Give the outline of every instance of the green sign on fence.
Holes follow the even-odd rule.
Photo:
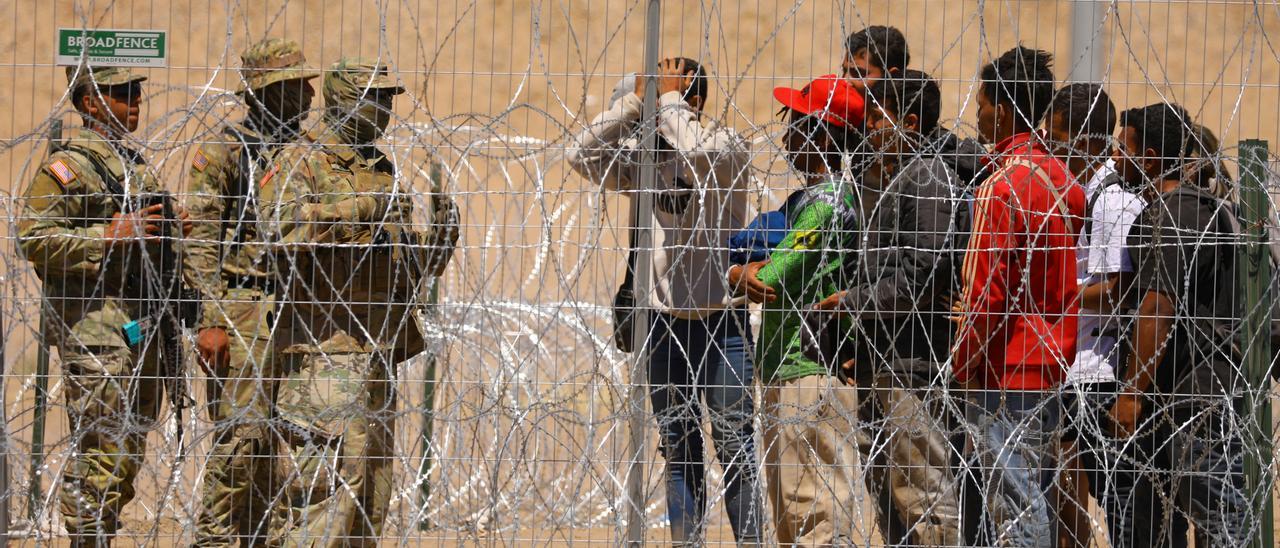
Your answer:
[[[153,30],[119,29],[89,29],[59,28],[56,65],[78,65],[81,61],[82,55],[87,55],[89,64],[97,66],[166,67],[167,58],[167,39],[165,31]]]

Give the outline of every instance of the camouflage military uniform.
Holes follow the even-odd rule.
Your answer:
[[[48,342],[57,348],[62,361],[66,407],[74,452],[62,476],[60,508],[74,545],[104,542],[118,529],[120,511],[134,496],[134,481],[144,457],[146,432],[155,424],[163,391],[154,329],[144,334],[147,340],[132,348],[124,338],[120,327],[143,316],[143,303],[126,295],[127,278],[145,274],[144,264],[157,259],[153,248],[144,250],[140,241],[109,247],[104,231],[114,215],[121,212],[121,199],[100,174],[104,171],[128,192],[159,191],[161,187],[137,153],[86,128],[79,130],[41,165],[25,194],[19,226],[20,247],[42,281]],[[125,84],[146,79],[125,69],[74,70],[73,88],[91,84],[90,73],[100,86]]]
[[[269,345],[273,299],[271,267],[256,243],[255,179],[262,174],[266,155],[280,145],[278,135],[290,135],[280,129],[267,136],[258,128],[280,127],[279,121],[250,119],[221,128],[209,142],[202,143],[191,161],[188,209],[195,223],[187,248],[189,265],[205,301],[200,328],[223,328],[230,338],[230,362],[213,373],[207,383],[210,419],[214,422],[214,447],[204,469],[203,508],[197,525],[196,546],[230,546],[237,536],[245,540],[266,537],[267,509],[273,497],[267,458],[270,448],[267,428],[276,374],[270,366]],[[275,83],[318,76],[318,71],[305,70],[305,60],[296,42],[270,38],[251,46],[242,56],[243,94]],[[263,119],[277,113],[264,113]]]
[[[395,404],[393,395],[394,363],[420,349],[422,338],[411,314],[420,280],[442,268],[452,250],[451,230],[438,230],[449,245],[431,245],[442,241],[439,235],[414,234],[406,228],[413,206],[390,161],[365,141],[366,146],[352,146],[354,133],[343,129],[361,110],[359,98],[371,90],[404,91],[379,68],[368,62],[340,61],[325,77],[326,133],[307,143],[284,148],[274,159],[261,185],[259,220],[279,261],[292,267],[289,276],[282,275],[280,322],[273,345],[284,380],[277,400],[279,446],[276,469],[286,493],[272,525],[272,543],[315,546],[373,545],[380,535],[392,492],[392,461]],[[453,211],[447,199],[437,195],[438,209]]]

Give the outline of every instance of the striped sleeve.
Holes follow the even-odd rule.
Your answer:
[[[976,192],[972,233],[962,266],[962,302],[964,307],[963,320],[957,335],[957,344],[953,364],[957,381],[966,382],[975,372],[974,367],[981,362],[989,344],[994,343],[1007,312],[1009,264],[1016,249],[1011,205],[1008,201],[1011,189],[1008,178],[1012,175],[1007,167],[993,176]]]

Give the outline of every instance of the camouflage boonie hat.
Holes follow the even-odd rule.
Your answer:
[[[320,75],[319,71],[305,68],[305,58],[297,42],[280,38],[269,38],[252,45],[241,54],[242,66],[240,70],[241,82],[240,93],[250,90],[256,90],[277,82],[295,79],[309,79]]]
[[[325,75],[324,84],[325,97],[350,97],[362,95],[368,90],[375,90],[379,89],[394,90],[394,94],[404,93],[405,89],[387,71],[387,67],[373,60],[354,58],[344,58],[333,65]]]
[[[133,72],[127,67],[90,67],[83,65],[66,67],[66,73],[68,81],[72,90],[77,90],[84,86],[96,83],[100,87],[112,86],[145,81],[147,77]]]

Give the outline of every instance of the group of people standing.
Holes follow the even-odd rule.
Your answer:
[[[405,91],[378,61],[343,58],[323,72],[308,69],[299,45],[289,40],[267,38],[243,52],[238,95],[247,107],[244,119],[204,131],[192,158],[185,204],[172,199],[129,135],[138,128],[145,77],[123,67],[68,66],[69,100],[85,124],[67,139],[56,141],[27,188],[18,225],[20,247],[43,283],[44,339],[59,350],[73,451],[60,482],[60,509],[73,546],[106,546],[119,529],[121,512],[135,495],[134,483],[144,460],[146,435],[159,417],[161,395],[175,386],[161,362],[167,322],[188,321],[197,334],[194,346],[206,376],[213,448],[204,467],[202,500],[195,545],[375,546],[391,503],[395,365],[422,351],[425,343],[417,317],[424,280],[442,273],[457,243],[459,219],[453,202],[441,192],[421,193],[376,144],[391,120],[394,97]],[[157,250],[177,248],[180,265],[170,265],[204,305],[190,318],[181,318],[166,301],[176,295],[152,290],[166,261]],[[323,75],[322,122],[310,131],[302,128],[316,94],[312,82]],[[414,207],[424,197],[431,203],[417,218],[425,217],[427,229],[414,229]]]
[[[940,85],[911,64],[906,40],[896,28],[873,25],[848,37],[840,74],[822,75],[801,89],[777,88],[784,156],[798,186],[775,210],[753,215],[752,152],[740,135],[702,117],[711,88],[705,70],[692,58],[667,58],[653,76],[623,79],[608,109],[573,137],[566,157],[578,174],[613,191],[652,192],[652,287],[632,307],[651,319],[642,349],[666,473],[666,496],[673,540],[690,546],[704,541],[707,504],[704,420],[724,474],[723,504],[739,544],[760,545],[770,516],[780,545],[833,545],[858,539],[864,503],[875,509],[880,535],[892,545],[1086,546],[1095,532],[1085,503],[1092,494],[1106,515],[1111,546],[1183,545],[1193,524],[1197,546],[1239,545],[1255,527],[1244,482],[1238,407],[1245,387],[1237,356],[1223,338],[1240,314],[1233,290],[1237,228],[1216,138],[1175,104],[1159,103],[1118,113],[1101,84],[1080,82],[1057,89],[1048,52],[1018,46],[981,67],[976,88],[978,143],[942,127]],[[180,248],[180,276],[204,305],[192,320],[214,426],[195,544],[369,545],[377,542],[391,498],[396,366],[425,345],[415,314],[423,281],[444,271],[458,238],[458,213],[448,195],[427,192],[427,230],[412,229],[417,190],[376,144],[403,89],[379,62],[344,58],[322,73],[310,70],[296,42],[270,38],[245,50],[240,71],[246,117],[203,133],[192,157],[186,202],[174,203],[129,136],[138,127],[144,77],[122,67],[69,66],[69,100],[86,125],[54,145],[25,192],[18,242],[43,284],[46,340],[60,351],[74,454],[62,477],[59,504],[74,546],[109,544],[133,489],[166,384],[160,325],[178,320],[155,288],[160,249]],[[655,141],[655,188],[642,188],[643,147]],[[322,75],[322,124],[303,129]],[[656,119],[646,124],[642,97],[655,85]],[[630,259],[623,291],[633,291],[635,261]],[[758,329],[752,328],[751,302],[761,305]]]
[[[1237,223],[1217,138],[1176,104],[1158,103],[1119,112],[1099,83],[1074,83],[1057,88],[1049,53],[1019,45],[981,67],[976,88],[978,142],[941,127],[939,83],[911,65],[907,41],[895,27],[873,26],[850,35],[840,73],[819,77],[801,89],[781,87],[772,92],[786,126],[779,144],[798,186],[775,210],[755,214],[750,145],[727,127],[701,119],[710,88],[705,70],[693,59],[667,58],[656,69],[656,137],[644,134],[644,78],[620,81],[610,106],[576,135],[566,157],[582,177],[631,196],[652,192],[652,285],[634,307],[651,318],[643,353],[664,468],[672,540],[689,546],[704,542],[707,505],[704,420],[725,476],[722,502],[739,545],[759,545],[769,516],[779,545],[851,545],[871,532],[859,530],[864,503],[875,509],[879,532],[888,545],[1086,546],[1096,534],[1087,500],[1097,499],[1111,546],[1185,546],[1191,525],[1197,546],[1241,546],[1259,525],[1250,510],[1268,494],[1245,492],[1240,408],[1246,385],[1232,338],[1243,306],[1235,296]],[[654,186],[642,187],[640,154],[650,139],[657,142]],[[761,305],[758,329],[749,320],[752,302]]]

